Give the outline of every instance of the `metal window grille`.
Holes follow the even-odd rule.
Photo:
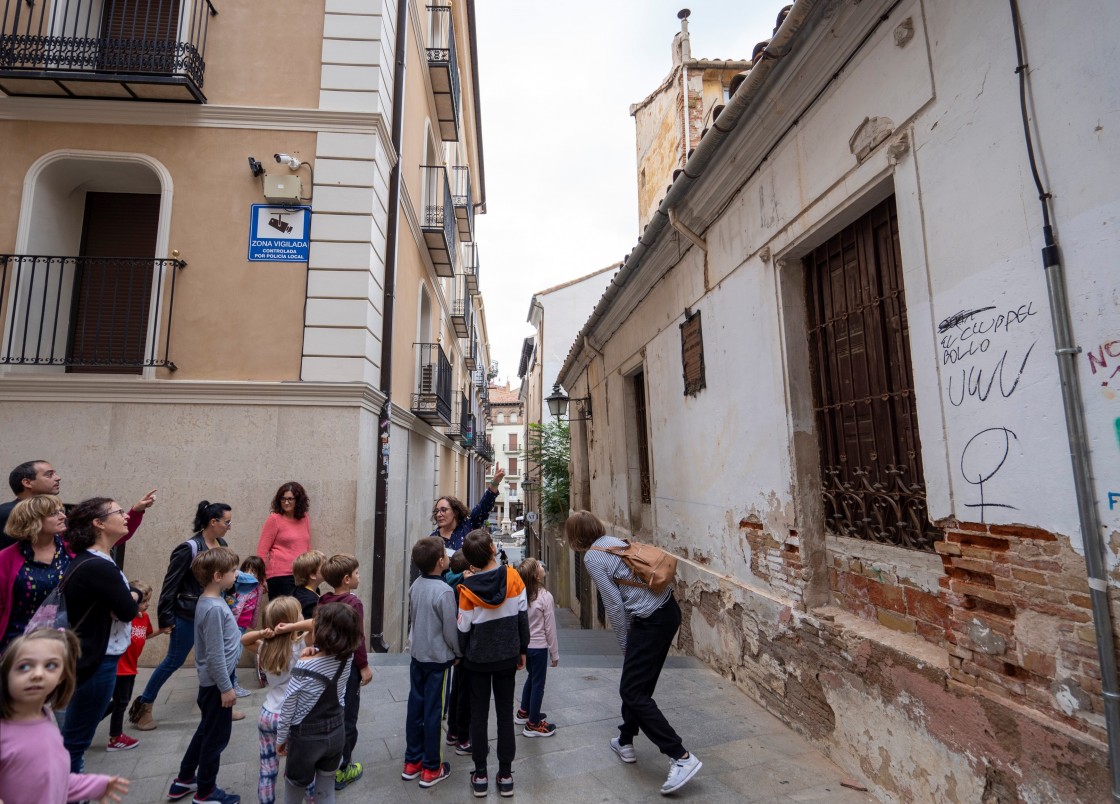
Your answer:
[[[642,503],[651,503],[651,484],[649,462],[648,425],[644,379],[644,372],[638,372],[633,378],[639,471],[640,498]]]
[[[892,197],[813,251],[804,261],[809,319],[809,342],[814,378],[814,407],[818,432],[826,522],[830,530],[841,535],[919,550],[930,550],[941,535],[928,518],[907,331],[907,314],[901,278],[902,269],[896,208]]]

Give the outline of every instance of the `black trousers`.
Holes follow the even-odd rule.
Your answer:
[[[633,617],[629,633],[620,682],[622,723],[619,727],[621,744],[631,744],[640,730],[666,755],[673,759],[681,759],[686,753],[680,738],[659,709],[653,697],[656,685],[681,621],[681,611],[674,597],[670,597],[658,610],[645,618]]]
[[[344,718],[345,737],[340,765],[340,769],[345,769],[351,762],[358,735],[357,726],[360,704],[360,687],[361,675],[358,668],[352,666],[345,693]]]
[[[178,778],[183,781],[198,780],[198,796],[208,795],[215,787],[220,764],[221,753],[228,746],[232,727],[232,708],[221,707],[221,691],[216,685],[200,687],[196,700],[201,713],[200,722],[182,760]]]
[[[492,691],[494,699],[497,728],[498,776],[508,776],[516,753],[513,716],[513,703],[516,669],[512,667],[507,670],[487,672],[469,668],[469,684],[471,704],[471,730],[472,752],[476,772],[485,775],[487,770],[489,705]]]
[[[295,589],[294,575],[285,575],[283,576],[275,576],[266,580],[268,595],[270,601],[279,597],[286,596],[293,596]]]
[[[471,710],[471,698],[469,684],[469,672],[460,664],[453,667],[447,726],[447,734],[455,735],[459,743],[464,743],[470,740]]]
[[[125,713],[130,704],[135,685],[136,675],[117,675],[112,699],[105,714],[111,716],[109,736],[114,737],[119,736],[123,731]]]

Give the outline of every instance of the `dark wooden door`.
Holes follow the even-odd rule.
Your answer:
[[[154,194],[88,192],[86,202],[81,249],[75,276],[68,356],[68,370],[74,372],[121,373],[138,374],[142,371],[149,314],[159,213],[160,197]]]

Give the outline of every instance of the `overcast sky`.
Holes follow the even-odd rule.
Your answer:
[[[748,59],[755,43],[769,37],[782,2],[751,0],[562,0],[558,2],[527,2],[523,0],[476,0],[487,213],[476,218],[480,258],[480,287],[484,295],[492,358],[499,362],[499,381],[516,385],[522,340],[533,332],[525,320],[533,293],[592,272],[622,259],[638,242],[634,124],[628,107],[654,91],[671,69],[671,39],[681,26],[676,13],[687,5],[693,58]]]

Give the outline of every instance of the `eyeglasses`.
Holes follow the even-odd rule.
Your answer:
[[[282,497],[280,502],[295,502],[295,498],[293,497]]]
[[[124,514],[125,510],[121,508],[108,511],[98,518],[106,519],[114,515],[119,514]]]
[[[232,523],[232,519],[226,520],[219,519],[218,522],[227,527],[231,527]]]
[[[453,510],[451,508],[447,507],[439,507],[435,509],[435,512],[440,513],[445,513],[450,512]]]

